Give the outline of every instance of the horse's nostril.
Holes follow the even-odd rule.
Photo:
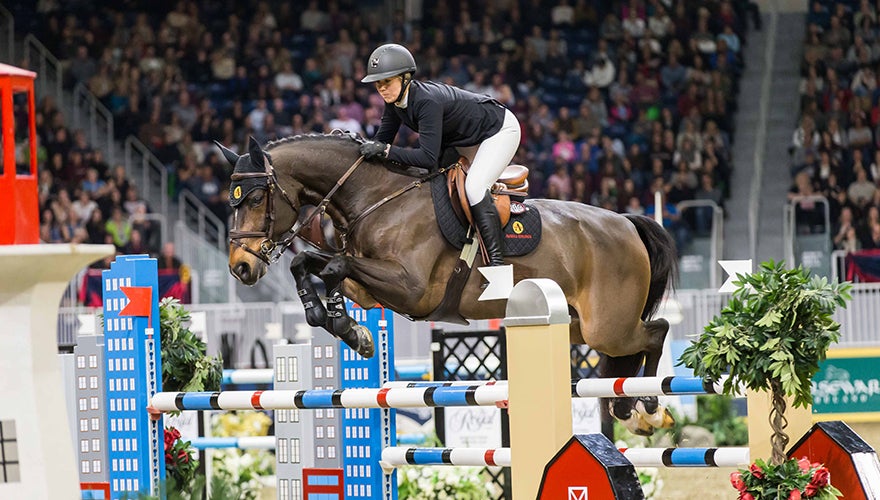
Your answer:
[[[250,266],[244,262],[239,262],[234,268],[235,273],[239,278],[243,280],[247,279],[250,273]]]

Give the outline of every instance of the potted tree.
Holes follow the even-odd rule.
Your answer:
[[[849,283],[831,283],[824,277],[811,276],[804,268],[785,269],[782,264],[771,261],[762,264],[758,272],[748,275],[737,275],[737,288],[727,306],[705,328],[692,345],[684,350],[679,362],[693,370],[696,376],[717,381],[724,374],[730,375],[724,385],[724,394],[735,394],[740,386],[757,391],[769,391],[771,395],[770,421],[772,455],[768,466],[777,467],[786,462],[785,450],[790,439],[786,433],[786,398],[792,398],[794,407],[805,407],[812,403],[811,381],[831,344],[838,341],[840,325],[831,318],[838,307],[845,307],[852,287]],[[803,469],[796,467],[791,471]]]

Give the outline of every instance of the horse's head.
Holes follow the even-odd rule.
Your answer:
[[[250,138],[248,154],[241,156],[217,143],[224,156],[234,167],[229,197],[230,205],[233,209],[233,219],[229,234],[229,267],[231,272],[238,280],[247,285],[253,285],[265,274],[281,235],[288,231],[291,224],[279,223],[279,221],[295,221],[297,209],[279,185],[269,155],[263,151],[255,139]]]

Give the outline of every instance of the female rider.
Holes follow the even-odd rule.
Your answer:
[[[412,78],[417,68],[413,57],[409,50],[399,44],[385,44],[374,50],[367,63],[367,75],[360,81],[374,84],[385,103],[381,124],[373,140],[360,145],[360,153],[368,159],[387,158],[398,163],[429,169],[437,167],[441,151],[447,147],[455,147],[460,155],[467,157],[471,164],[465,183],[466,194],[476,226],[489,257],[488,265],[494,266],[503,265],[502,229],[489,189],[508,165],[518,148],[521,136],[519,123],[514,114],[490,96],[477,94],[449,85],[427,81],[417,81]],[[419,134],[419,148],[404,148],[391,145],[402,123]]]

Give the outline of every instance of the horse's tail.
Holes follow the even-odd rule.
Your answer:
[[[649,254],[651,277],[647,299],[641,316],[643,320],[649,319],[657,310],[667,287],[674,279],[677,267],[677,253],[674,240],[664,228],[651,218],[639,215],[626,214],[626,216],[634,225]]]

